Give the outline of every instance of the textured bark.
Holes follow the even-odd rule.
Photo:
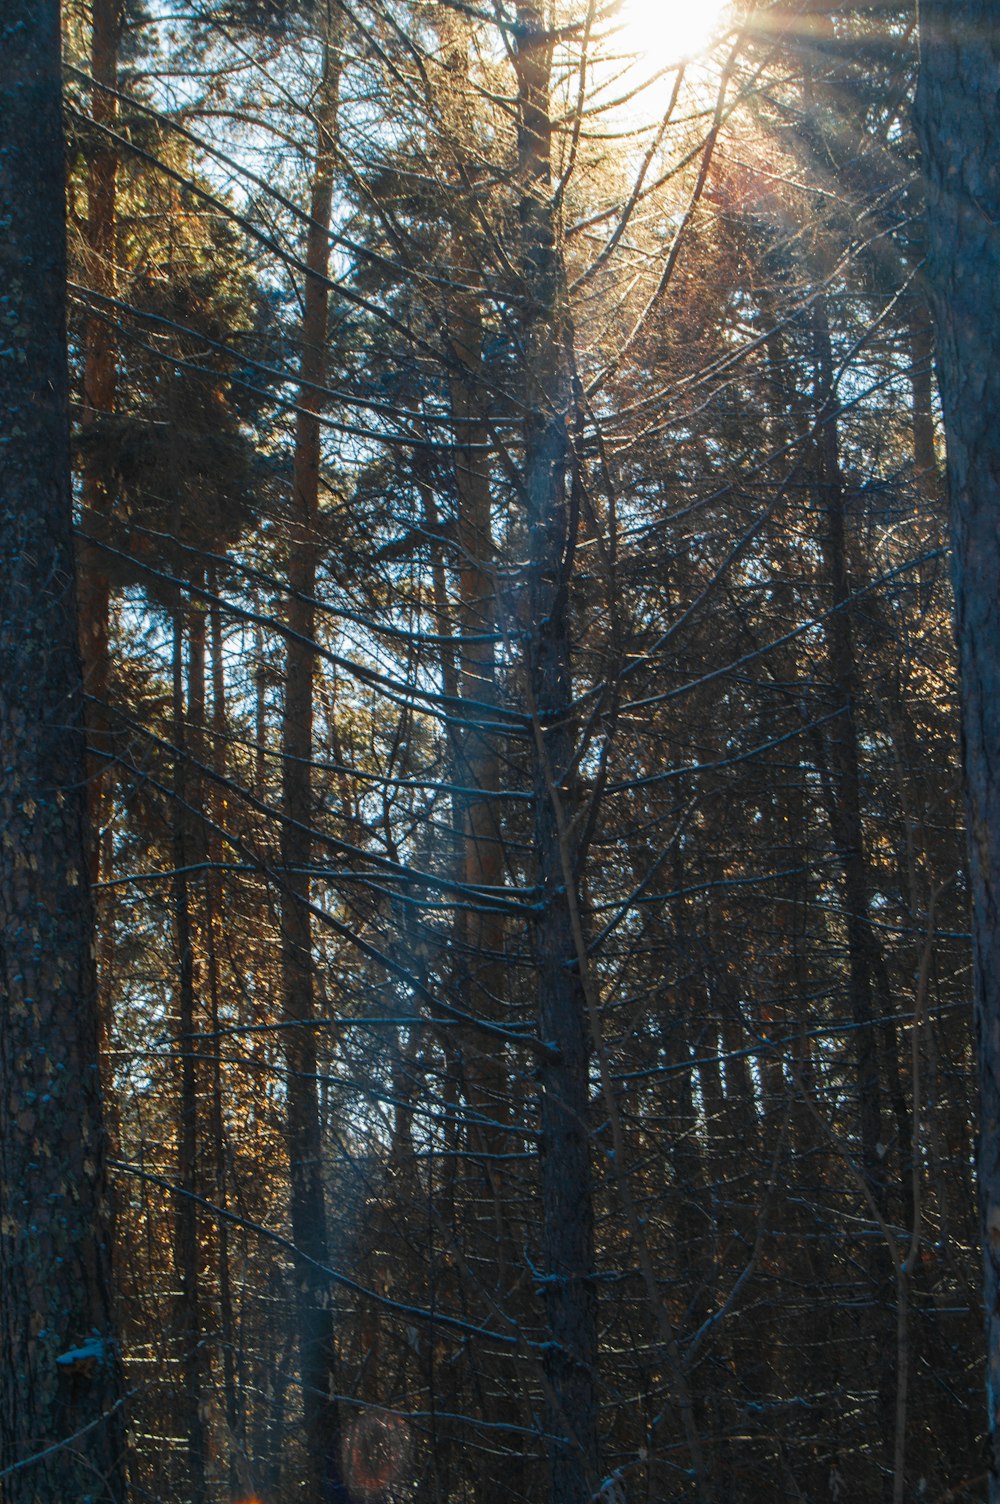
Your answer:
[[[952,525],[956,623],[961,675],[962,733],[972,881],[975,1013],[981,1094],[978,1169],[984,1251],[990,1504],[1000,1502],[1000,525],[1000,364],[996,358],[1000,337],[1000,32],[996,0],[921,0],[921,67],[915,119],[922,149],[927,200],[927,277],[937,321],[937,344],[947,444]]]
[[[534,775],[534,840],[540,903],[534,931],[539,1030],[550,1049],[540,1068],[544,1301],[548,1336],[544,1356],[549,1454],[551,1504],[582,1504],[594,1494],[599,1474],[596,1399],[597,1334],[592,1180],[590,1158],[587,1012],[564,870],[578,870],[578,851],[562,849],[554,792],[571,811],[575,801],[574,748],[568,586],[576,525],[571,506],[569,421],[573,403],[564,279],[556,235],[549,100],[551,49],[539,7],[519,6],[518,46],[520,217],[525,308],[524,457],[523,491],[528,533],[527,632],[532,708],[538,730]],[[575,826],[565,840],[576,843]]]
[[[118,129],[118,65],[124,13],[122,0],[93,0],[91,41],[92,109],[97,141],[88,166],[88,206],[85,265],[89,284],[98,294],[111,298],[116,292],[115,257],[116,241],[118,150],[111,138],[102,136],[100,128]],[[98,546],[84,538],[79,545],[79,593],[80,639],[87,696],[89,817],[92,835],[91,872],[95,883],[100,875],[102,830],[106,815],[107,758],[112,748],[108,713],[110,588],[105,557]],[[85,438],[115,407],[117,391],[116,330],[104,307],[87,320],[84,337],[82,430]],[[100,537],[111,505],[111,484],[106,460],[99,445],[96,453],[88,449],[81,480],[83,532]]]
[[[59,5],[56,0],[5,0],[0,16],[0,750],[0,1309],[0,1473],[4,1503],[123,1499],[121,1415],[111,1317],[109,1224],[97,1046],[98,1032],[85,821],[83,708],[71,532],[65,318],[64,177],[60,91]]]
[[[330,1398],[333,1330],[329,1285],[315,1267],[329,1262],[314,1027],[314,967],[308,869],[312,858],[312,775],[315,653],[311,645],[315,631],[314,598],[320,546],[316,528],[320,480],[322,391],[327,371],[328,272],[339,83],[339,60],[332,14],[328,18],[321,80],[314,108],[317,133],[306,256],[309,271],[304,290],[301,372],[290,511],[287,624],[289,628],[282,730],[282,776],[283,798],[282,1001],[287,1069],[287,1139],[290,1167],[292,1235],[299,1255],[294,1273],[303,1399],[309,1499],[340,1498],[338,1410]]]

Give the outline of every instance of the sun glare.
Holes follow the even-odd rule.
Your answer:
[[[623,52],[634,53],[641,57],[644,71],[655,72],[696,54],[709,43],[727,5],[727,0],[624,0],[620,14],[621,30],[616,40]]]

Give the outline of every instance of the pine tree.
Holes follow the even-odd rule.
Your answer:
[[[57,0],[15,0],[0,17],[0,258],[4,287],[0,308],[0,1014],[0,1467],[0,1486],[9,1504],[39,1499],[120,1501],[124,1496],[121,1405],[111,1292],[111,1238],[98,1058],[98,1022],[86,828],[82,683],[77,634],[71,518],[65,300],[66,290],[59,16]]]

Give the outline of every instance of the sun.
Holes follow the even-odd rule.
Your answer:
[[[698,54],[709,44],[728,7],[728,0],[623,0],[618,16],[615,41],[623,53],[638,55],[644,71],[655,72]]]

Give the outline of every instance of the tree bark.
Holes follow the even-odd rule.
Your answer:
[[[281,843],[284,884],[281,915],[283,1023],[287,1071],[287,1124],[292,1232],[297,1254],[294,1281],[299,1341],[309,1499],[341,1499],[339,1414],[330,1397],[334,1333],[328,1283],[316,1269],[329,1262],[314,1024],[314,967],[308,869],[312,858],[312,777],[315,653],[315,611],[313,603],[320,550],[316,530],[321,467],[321,416],[327,368],[328,277],[339,84],[338,28],[330,6],[323,43],[323,69],[314,107],[317,138],[306,252],[301,368],[292,485],[288,570],[287,647],[282,735],[283,822]]]
[[[225,818],[225,801],[217,781],[210,795],[211,822],[205,838],[205,852],[209,866],[206,877],[204,921],[209,1018],[212,1041],[210,1124],[214,1170],[214,1204],[226,1212],[229,1198],[228,1150],[223,1102],[226,1082],[223,1072],[220,999],[222,995],[221,958],[224,951],[221,826]],[[225,1216],[220,1216],[216,1228],[216,1254],[218,1271],[219,1327],[230,1462],[230,1490],[237,1493],[236,1451],[241,1424],[240,1389],[237,1378],[236,1331],[230,1261],[230,1228]],[[211,728],[211,765],[218,781],[227,775],[226,743],[227,717],[222,621],[217,599],[210,606],[212,707]],[[213,573],[209,581],[213,596],[217,594],[218,582]]]
[[[884,959],[870,917],[869,862],[863,826],[858,708],[860,679],[847,557],[846,489],[841,464],[838,409],[830,334],[823,299],[818,299],[813,310],[817,429],[817,482],[826,525],[821,545],[832,609],[825,622],[828,673],[837,716],[826,739],[824,779],[831,833],[842,872],[851,1018],[853,1022],[858,1104],[861,1171],[882,1217],[887,1214],[886,1144],[883,1138],[883,1079],[875,1024],[892,1015],[892,997],[878,983],[885,975]],[[870,1240],[863,1255],[871,1288],[871,1304],[866,1333],[886,1449],[880,1476],[884,1499],[892,1497],[892,1475],[885,1463],[891,1453],[895,1387],[900,1377],[890,1368],[894,1351],[890,1313],[893,1299],[892,1253],[879,1238]],[[908,1113],[896,1097],[902,1199],[908,1203],[911,1184],[911,1134]],[[887,1054],[896,1049],[895,1030],[883,1043]]]
[[[184,706],[184,641],[183,607],[179,603],[175,612],[172,675],[174,762],[174,796],[171,813],[175,876],[173,884],[174,924],[177,971],[177,1075],[178,1103],[177,1175],[180,1192],[176,1206],[175,1273],[178,1287],[177,1322],[180,1365],[184,1378],[181,1400],[181,1427],[187,1446],[186,1483],[191,1504],[202,1504],[206,1487],[206,1439],[203,1419],[204,1377],[202,1296],[197,1197],[200,1192],[199,1080],[197,1067],[195,930],[192,913],[190,869],[194,863],[194,837],[192,811],[197,802],[190,766],[188,718],[195,722],[199,703],[203,714],[204,652],[203,626],[198,606],[192,607],[189,637],[189,704]]]
[[[825,624],[828,673],[838,715],[827,744],[828,780],[827,803],[832,835],[843,874],[851,1014],[857,1029],[855,1046],[862,1167],[877,1202],[883,1207],[885,1194],[884,1147],[882,1140],[882,1091],[874,1026],[876,1015],[873,949],[877,944],[870,926],[867,868],[861,809],[861,778],[857,719],[859,679],[846,554],[845,490],[840,459],[837,409],[830,335],[821,299],[814,307],[817,480],[826,526],[821,546],[832,608]]]
[[[503,851],[499,826],[500,769],[496,733],[489,727],[490,709],[496,702],[494,549],[488,453],[489,429],[483,413],[482,354],[483,332],[481,308],[476,293],[453,288],[448,303],[452,365],[450,392],[455,438],[454,464],[459,586],[460,676],[465,726],[456,737],[464,845],[463,879],[470,889],[499,889],[503,884]],[[506,970],[502,953],[504,931],[502,916],[471,897],[464,927],[471,1012],[492,1022],[502,1017]],[[466,1077],[472,1111],[483,1120],[473,1126],[473,1136],[489,1153],[504,1151],[502,1124],[509,1115],[505,1061],[496,1042],[484,1048],[481,1038],[469,1034]],[[461,227],[451,234],[456,282],[467,286],[477,279],[476,261]],[[462,63],[468,68],[467,48]]]
[[[556,798],[572,811],[575,800],[574,746],[568,585],[576,526],[571,507],[569,425],[573,396],[564,278],[557,240],[549,93],[552,47],[539,6],[518,6],[517,70],[521,249],[525,313],[524,448],[523,494],[528,536],[526,633],[532,716],[536,727],[534,770],[534,847],[540,899],[534,930],[538,1025],[548,1049],[540,1069],[543,1296],[548,1334],[544,1357],[551,1504],[582,1504],[594,1494],[599,1476],[596,1393],[597,1315],[594,1276],[594,1220],[589,1127],[589,1042],[586,1005],[564,869],[578,869],[576,826],[567,837],[575,849],[562,851]]]
[[[927,278],[937,322],[937,344],[948,455],[957,641],[960,661],[962,734],[973,900],[974,998],[980,1092],[978,1175],[984,1259],[984,1301],[986,1328],[990,1504],[1000,1504],[1000,584],[1000,367],[996,355],[1000,332],[1000,115],[997,108],[997,80],[1000,75],[1000,31],[995,0],[921,0],[921,71],[915,111],[927,198]]]
[[[7,0],[0,15],[0,512],[0,1116],[0,1484],[5,1504],[27,1504],[40,1499],[121,1501],[124,1497],[122,1414],[112,1323],[109,1217],[98,1059],[98,1026],[85,817],[85,752],[71,526],[65,303],[64,173],[61,110],[59,5],[56,0]]]
[[[88,214],[86,230],[86,273],[93,291],[110,299],[116,294],[115,257],[116,252],[118,147],[100,128],[117,129],[119,52],[124,18],[123,0],[93,0],[91,41],[92,111],[97,141],[88,165]],[[111,748],[108,696],[110,666],[109,645],[110,586],[105,556],[97,543],[85,538],[79,544],[80,641],[88,703],[88,805],[92,839],[91,872],[95,884],[100,877],[102,832],[107,804],[108,758]],[[116,329],[103,306],[87,319],[84,340],[82,433],[99,428],[101,419],[114,411],[117,393]],[[87,449],[81,481],[83,531],[99,539],[106,526],[112,496],[106,445],[99,442],[95,453]]]

